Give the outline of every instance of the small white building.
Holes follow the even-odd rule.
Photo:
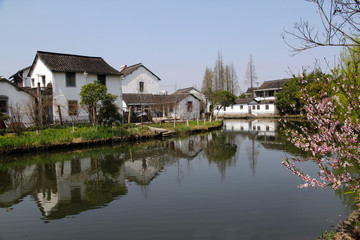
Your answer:
[[[28,104],[34,102],[34,97],[28,92],[22,88],[13,83],[6,79],[0,77],[0,111],[11,117],[12,113],[11,108],[17,108],[17,109],[22,117],[21,122],[23,122],[25,126],[31,126],[30,120],[27,113],[28,109]]]
[[[141,63],[139,63],[134,65],[126,67],[121,73],[123,74],[122,89],[122,93],[133,93],[154,94],[159,94],[159,84],[160,78],[147,68]]]
[[[280,80],[265,81],[259,88],[253,90],[254,98],[236,99],[236,104],[224,107],[218,111],[218,116],[223,117],[229,118],[234,117],[260,117],[273,116],[277,114],[277,109],[275,103],[276,98],[275,93],[281,90],[284,83],[290,79],[282,79]],[[217,110],[215,110],[214,114],[217,115]]]
[[[188,93],[180,94],[162,95],[146,94],[124,93],[123,96],[124,103],[126,104],[126,111],[129,111],[131,105],[132,111],[139,112],[146,110],[152,114],[152,117],[162,117],[166,118],[187,119],[196,119],[200,117],[200,101],[197,97],[192,94]]]
[[[109,93],[117,96],[115,103],[122,109],[121,73],[109,65],[100,57],[94,57],[57,53],[38,51],[29,71],[28,76],[30,79],[30,88],[36,88],[39,84],[41,88],[52,88],[53,99],[52,104],[52,115],[54,121],[60,121],[60,109],[63,120],[70,120],[68,113],[71,107],[80,103],[80,95],[81,87],[86,84],[91,83],[95,80],[99,81],[107,87]],[[88,120],[88,114],[83,111],[79,113],[79,120]]]
[[[11,81],[18,86],[23,87],[30,87],[31,85],[30,79],[28,76],[28,74],[30,70],[31,66],[29,66],[20,70],[16,73],[9,77],[10,82]]]

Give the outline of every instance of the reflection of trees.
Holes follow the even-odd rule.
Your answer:
[[[218,133],[213,133],[208,141],[204,150],[206,156],[207,156],[209,163],[215,163],[218,167],[223,179],[225,176],[226,167],[231,167],[236,163],[236,159],[234,157],[237,151],[237,145],[233,142],[235,142],[235,136]]]
[[[249,137],[251,144],[250,145],[246,147],[246,150],[248,158],[249,165],[252,171],[252,175],[255,176],[256,164],[257,166],[259,151],[256,147],[255,149],[255,135],[250,134]]]
[[[127,190],[126,186],[106,177],[105,179],[98,180],[94,180],[86,181],[85,184],[86,187],[85,191],[86,199],[90,202],[97,205],[98,206],[104,205],[112,201],[114,196],[118,196],[127,194]]]

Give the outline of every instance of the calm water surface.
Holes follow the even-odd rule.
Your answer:
[[[32,155],[8,156],[9,163],[0,165],[0,240],[21,239],[276,239],[316,239],[325,230],[337,224],[351,212],[351,199],[345,199],[341,193],[328,190],[297,189],[296,185],[302,181],[285,169],[280,162],[286,157],[301,154],[281,139],[276,130],[276,123],[269,121],[226,121],[222,131],[176,139],[98,148]],[[301,167],[309,172],[315,173],[312,164],[306,163]]]

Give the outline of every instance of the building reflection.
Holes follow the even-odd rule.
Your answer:
[[[49,154],[30,155],[26,157],[22,156],[16,159],[16,165],[0,165],[0,207],[10,211],[27,196],[31,196],[36,202],[42,214],[44,220],[57,219],[76,214],[92,209],[105,206],[114,200],[120,198],[128,193],[128,184],[137,184],[144,190],[145,196],[148,187],[154,179],[162,173],[166,167],[177,167],[179,182],[183,177],[185,172],[191,165],[191,161],[195,158],[206,158],[209,163],[217,166],[222,178],[225,178],[226,169],[235,165],[239,158],[244,155],[240,150],[241,147],[245,148],[250,167],[254,175],[257,162],[259,144],[271,148],[271,142],[275,135],[275,127],[272,123],[241,121],[232,122],[227,120],[224,125],[224,131],[192,136],[178,139],[168,139],[161,141],[156,141],[123,145],[115,147],[105,147]],[[13,158],[7,162],[14,162]]]
[[[203,150],[205,136],[197,135],[182,139],[172,139],[141,144],[133,146],[77,151],[69,153],[60,153],[50,155],[54,160],[44,164],[35,164],[49,155],[37,156],[24,161],[35,163],[28,166],[20,167],[4,167],[5,170],[0,170],[0,207],[9,210],[27,196],[33,197],[36,201],[44,219],[56,219],[80,213],[89,209],[105,206],[115,199],[127,194],[127,183],[133,183],[145,187],[149,185],[161,172],[166,165],[173,165],[181,159],[191,160]]]
[[[250,167],[252,171],[252,175],[255,176],[256,171],[256,167],[260,151],[259,150],[261,146],[267,149],[275,147],[279,147],[283,150],[283,144],[276,141],[277,133],[277,121],[273,119],[257,119],[253,120],[228,120],[224,121],[224,133],[235,133],[242,139],[237,143],[239,146],[244,142],[248,145],[244,146],[248,162]],[[249,141],[244,141],[245,138]]]

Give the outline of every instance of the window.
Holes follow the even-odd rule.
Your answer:
[[[35,87],[35,82],[33,77],[31,80],[32,87]]]
[[[268,126],[266,126],[266,131],[269,131],[270,129],[270,127]]]
[[[193,108],[193,106],[192,101],[188,101],[187,104],[187,108],[188,112],[192,112]]]
[[[268,110],[269,110],[269,105],[265,105],[265,109]]]
[[[75,73],[73,73],[67,72],[66,75],[66,87],[76,87],[76,84]]]
[[[98,75],[98,80],[102,85],[106,86],[106,75]]]
[[[253,104],[252,109],[255,110],[255,105],[254,106]]]
[[[260,131],[260,126],[257,126],[257,130]]]
[[[144,82],[140,81],[142,82],[139,82],[139,92],[144,92]]]
[[[8,111],[8,97],[4,96],[0,96],[0,111],[3,113],[7,113]]]
[[[170,110],[168,111],[173,112],[174,110],[174,106],[172,105],[170,105]]]
[[[68,100],[68,114],[71,116],[77,115],[78,113],[78,101],[76,100]]]
[[[257,105],[257,110],[260,110],[260,105]]]
[[[233,105],[231,105],[231,110],[233,110]]]
[[[240,109],[243,109],[243,105],[240,105]]]
[[[43,87],[45,87],[46,82],[46,78],[45,75],[42,75],[41,78]]]

